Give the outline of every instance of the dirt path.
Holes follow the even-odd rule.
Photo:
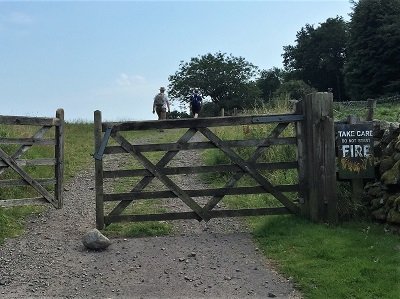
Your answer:
[[[255,246],[245,227],[236,219],[212,220],[206,224],[195,221],[176,221],[177,233],[172,236],[129,239],[112,239],[112,244],[107,250],[100,252],[86,250],[81,241],[83,235],[90,229],[95,228],[95,209],[93,168],[80,173],[66,186],[64,208],[60,210],[50,209],[41,215],[30,220],[25,234],[17,239],[9,239],[0,249],[0,298],[99,298],[267,298],[299,298],[289,280],[276,273]],[[188,152],[177,158],[178,163],[185,163],[196,158],[193,153]],[[192,184],[196,177],[186,177],[182,184]]]

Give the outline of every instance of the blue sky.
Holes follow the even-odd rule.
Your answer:
[[[124,1],[0,1],[0,115],[53,116],[57,108],[64,108],[67,121],[83,120],[92,122],[94,110],[101,110],[105,121],[156,119],[152,112],[152,100],[160,86],[168,86],[168,76],[178,71],[180,61],[189,61],[192,57],[220,51],[235,56],[240,56],[262,69],[282,66],[283,45],[294,44],[297,32],[308,23],[316,26],[330,17],[342,16],[348,21],[351,5],[348,0],[324,1]]]

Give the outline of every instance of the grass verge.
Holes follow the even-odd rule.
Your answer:
[[[400,291],[400,240],[398,236],[384,232],[382,226],[376,224],[360,222],[350,222],[334,227],[314,223],[292,216],[275,216],[262,218],[252,224],[255,238],[266,256],[275,260],[280,271],[286,275],[292,277],[299,288],[306,298],[398,298]]]

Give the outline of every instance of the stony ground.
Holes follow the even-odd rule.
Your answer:
[[[106,251],[89,251],[81,244],[82,236],[89,230],[95,227],[95,202],[93,168],[80,173],[68,183],[65,189],[64,207],[60,210],[49,209],[38,217],[32,218],[28,221],[26,233],[19,238],[7,240],[0,248],[0,298],[9,298],[176,298],[300,298],[299,293],[295,291],[290,280],[279,275],[256,247],[249,233],[243,224],[237,219],[226,219],[212,220],[207,224],[194,221],[175,221],[175,233],[170,236],[122,239],[112,239],[112,244]],[[193,152],[187,152],[177,157],[176,163],[183,165],[198,158]],[[197,177],[187,176],[178,183],[183,189],[187,185],[202,184]],[[174,201],[166,201],[165,205],[170,205],[182,211],[186,207]]]

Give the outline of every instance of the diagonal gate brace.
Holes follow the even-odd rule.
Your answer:
[[[99,148],[97,152],[97,153],[94,154],[94,158],[97,160],[102,160],[103,155],[109,139],[110,137],[112,128],[110,127],[108,127],[104,135]]]

